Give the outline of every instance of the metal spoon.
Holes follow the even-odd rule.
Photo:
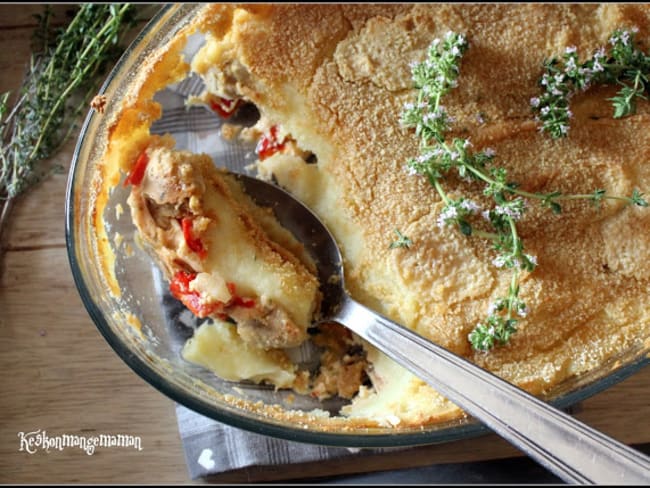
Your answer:
[[[483,369],[371,310],[351,298],[345,290],[343,278],[343,260],[335,240],[323,223],[306,207],[290,194],[275,185],[244,175],[236,175],[256,204],[273,208],[279,222],[299,239],[315,259],[324,296],[321,311],[323,319],[344,325],[428,383],[442,394],[566,482],[572,483],[621,484],[644,485],[650,483],[650,458],[586,425]],[[341,276],[333,281],[331,276]]]

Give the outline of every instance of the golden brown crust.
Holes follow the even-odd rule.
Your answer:
[[[538,255],[540,267],[522,283],[522,294],[533,312],[522,324],[511,345],[488,355],[472,353],[465,336],[484,315],[490,299],[506,287],[510,274],[491,268],[492,250],[479,239],[466,239],[435,226],[441,203],[424,179],[406,177],[402,164],[417,152],[416,139],[398,124],[402,104],[411,100],[409,62],[420,59],[431,40],[453,30],[467,34],[470,48],[462,61],[459,87],[447,96],[444,104],[456,119],[455,129],[469,137],[476,149],[492,147],[513,178],[530,191],[590,192],[599,187],[618,194],[630,194],[633,187],[650,188],[645,162],[648,158],[648,103],[641,103],[636,117],[613,121],[609,101],[615,87],[593,89],[573,100],[574,128],[569,139],[555,141],[537,131],[528,101],[537,94],[542,61],[574,44],[583,56],[604,45],[616,27],[639,27],[639,39],[648,39],[650,9],[642,5],[554,5],[550,4],[470,5],[421,4],[381,6],[305,6],[285,5],[259,13],[236,15],[231,35],[257,89],[245,94],[281,120],[293,117],[288,102],[268,98],[290,85],[309,107],[311,131],[326,135],[334,156],[318,163],[342,187],[341,205],[363,231],[365,248],[360,260],[347,263],[351,289],[382,304],[386,312],[440,343],[538,391],[597,362],[568,357],[582,347],[603,359],[615,350],[602,343],[606,335],[620,335],[621,322],[599,323],[598,315],[617,316],[646,294],[649,276],[643,263],[650,249],[647,212],[609,204],[599,211],[585,204],[569,204],[560,218],[532,205],[520,229],[530,253]],[[637,332],[622,334],[618,347],[636,335],[647,334],[649,317],[639,309],[627,325]],[[399,228],[415,241],[412,250],[388,250],[391,229]],[[553,364],[554,374],[534,374],[541,364]],[[450,182],[452,194],[459,183]],[[480,200],[479,188],[471,195]]]
[[[287,5],[217,5],[208,7],[196,25],[209,32],[209,42],[222,43],[225,51],[206,52],[203,61],[194,65],[201,74],[236,63],[240,94],[257,104],[273,122],[284,122],[302,148],[318,154],[318,170],[336,185],[337,208],[362,234],[361,250],[353,253],[344,245],[347,284],[356,298],[531,391],[541,394],[566,378],[593,369],[615,354],[647,339],[650,329],[650,314],[647,308],[650,273],[650,211],[608,203],[600,210],[580,203],[567,203],[560,217],[531,204],[520,229],[527,251],[537,256],[540,266],[522,281],[522,297],[532,310],[509,346],[482,355],[471,351],[467,334],[485,314],[488,304],[508,286],[510,275],[489,265],[494,254],[484,240],[465,238],[435,225],[442,204],[425,179],[405,175],[404,162],[418,152],[416,137],[398,124],[402,105],[412,98],[409,62],[422,59],[431,40],[451,30],[465,33],[471,46],[462,61],[459,85],[443,102],[455,118],[454,131],[470,139],[475,149],[492,147],[512,178],[531,191],[590,192],[599,187],[618,194],[630,194],[632,188],[650,189],[650,105],[640,102],[637,115],[613,121],[609,101],[616,87],[595,88],[571,101],[575,116],[569,138],[557,141],[539,132],[530,112],[529,99],[537,94],[543,60],[574,44],[583,57],[605,44],[614,28],[637,26],[642,42],[650,40],[650,8],[646,5],[592,4],[570,5],[541,4]],[[125,112],[112,137],[119,139],[131,128],[146,128],[159,115],[143,96]],[[388,249],[394,227],[411,237],[412,249]],[[482,200],[480,189],[451,178],[447,183],[451,193],[470,190],[473,199]],[[135,137],[119,158],[125,171],[142,146]],[[430,412],[411,418],[412,424],[434,422],[459,414]],[[154,76],[151,85],[159,89],[163,82]]]

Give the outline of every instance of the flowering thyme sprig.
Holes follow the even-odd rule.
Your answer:
[[[507,296],[500,298],[491,306],[487,317],[468,337],[475,349],[487,350],[498,344],[505,344],[516,330],[517,317],[527,310],[525,303],[519,297],[519,279],[521,271],[532,271],[536,263],[535,257],[523,253],[524,247],[516,228],[516,221],[520,219],[526,208],[524,198],[510,198],[517,186],[508,182],[506,171],[502,168],[485,169],[496,154],[490,149],[474,152],[469,139],[455,138],[448,142],[446,135],[453,120],[441,102],[442,97],[457,85],[460,59],[468,47],[464,35],[450,32],[441,40],[435,39],[429,47],[425,61],[412,65],[413,80],[418,92],[416,102],[406,104],[401,119],[402,126],[414,128],[420,140],[420,155],[407,161],[408,173],[426,176],[445,204],[437,220],[438,227],[455,226],[466,236],[476,235],[491,240],[497,253],[494,265],[514,270]],[[449,196],[442,187],[442,181],[447,173],[453,168],[462,179],[483,181],[486,185],[484,193],[494,199],[496,207],[485,211],[474,201],[463,197],[456,199]],[[489,231],[482,228],[480,216],[484,218],[491,227]]]
[[[630,30],[618,29],[614,31],[609,40],[610,49],[608,54],[603,47],[594,52],[593,56],[580,64],[576,47],[568,47],[561,59],[553,58],[544,62],[545,72],[539,80],[539,84],[543,91],[541,95],[530,100],[531,107],[542,125],[541,130],[548,132],[554,138],[565,137],[568,133],[572,116],[569,106],[571,97],[577,93],[597,84],[619,84],[623,86],[612,99],[614,109],[613,118],[619,118],[635,113],[637,99],[646,99],[648,76],[650,72],[650,57],[635,47],[635,35],[639,30],[634,28]]]
[[[491,148],[476,152],[468,139],[453,138],[450,142],[446,136],[453,119],[441,103],[441,98],[457,85],[460,61],[468,46],[465,36],[449,31],[444,40],[434,39],[427,52],[427,58],[422,62],[411,65],[414,84],[418,91],[416,101],[405,105],[400,121],[403,126],[414,129],[420,140],[420,155],[407,161],[406,168],[409,174],[425,176],[438,193],[445,204],[437,219],[438,227],[456,226],[463,235],[481,237],[490,240],[497,255],[492,262],[496,267],[510,269],[513,273],[507,296],[498,298],[490,305],[486,319],[479,323],[467,338],[475,349],[486,351],[497,345],[506,344],[517,329],[518,320],[529,312],[526,305],[519,297],[521,272],[533,272],[537,264],[536,257],[526,253],[516,225],[526,211],[528,199],[535,199],[556,213],[561,211],[560,200],[591,200],[597,205],[605,198],[622,200],[629,204],[644,206],[648,205],[636,188],[631,197],[608,196],[602,188],[590,194],[566,195],[556,191],[548,193],[534,193],[523,190],[515,183],[509,181],[505,168],[489,167],[496,154]],[[472,200],[463,197],[453,198],[445,192],[442,182],[450,170],[455,170],[462,179],[483,182],[485,186],[483,193],[494,200],[495,207],[485,210]],[[600,56],[593,62],[600,62]]]

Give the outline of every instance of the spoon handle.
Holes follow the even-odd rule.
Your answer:
[[[579,483],[647,485],[650,481],[650,458],[586,425],[461,357],[427,340],[408,329],[372,311],[346,296],[334,319],[351,329],[400,364],[424,380],[442,394],[566,482]]]

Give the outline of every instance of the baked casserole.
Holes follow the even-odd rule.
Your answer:
[[[354,299],[534,394],[543,395],[567,379],[591,371],[623,351],[648,340],[650,316],[647,305],[650,280],[650,211],[613,199],[598,206],[568,200],[559,215],[531,202],[518,224],[518,233],[537,266],[520,276],[517,293],[527,307],[508,342],[484,352],[473,347],[468,337],[513,278],[508,269],[494,266],[494,250],[488,241],[438,225],[446,204],[427,179],[408,173],[404,164],[420,150],[413,131],[399,122],[404,106],[413,102],[412,63],[424,59],[432,41],[460,31],[470,46],[463,57],[457,86],[444,97],[445,112],[453,115],[449,137],[464,137],[476,151],[490,151],[525,192],[588,194],[599,188],[622,196],[650,187],[650,112],[647,100],[639,99],[634,115],[614,118],[610,100],[619,89],[611,84],[594,86],[571,98],[571,128],[566,138],[550,138],[540,127],[529,102],[539,95],[543,61],[566,52],[593,53],[607,44],[616,28],[634,29],[639,44],[650,39],[650,7],[638,4],[497,4],[292,4],[262,5],[210,4],[142,68],[112,125],[97,192],[95,224],[99,236],[105,232],[101,217],[112,187],[127,187],[131,217],[143,242],[165,274],[172,294],[198,316],[213,319],[195,331],[182,355],[227,379],[260,382],[325,399],[336,395],[347,400],[338,420],[353,425],[421,427],[462,416],[463,412],[419,379],[335,323],[312,329],[321,299],[313,263],[297,241],[276,223],[270,212],[253,204],[235,180],[217,168],[221,162],[176,148],[172,137],[151,134],[151,125],[162,115],[155,93],[191,75],[201,77],[205,90],[187,103],[198,104],[226,119],[246,105],[254,105],[261,115],[254,126],[219,135],[257,140],[256,175],[273,180],[307,204],[333,232],[344,255],[347,287]],[[320,367],[313,371],[299,369],[286,352],[310,341],[320,348]],[[452,174],[444,180],[449,194],[469,194],[474,201],[487,205],[482,186]],[[191,60],[182,52],[189,37],[198,32],[205,40]],[[106,273],[111,276],[110,244],[105,239]],[[397,228],[409,245],[392,246]]]

